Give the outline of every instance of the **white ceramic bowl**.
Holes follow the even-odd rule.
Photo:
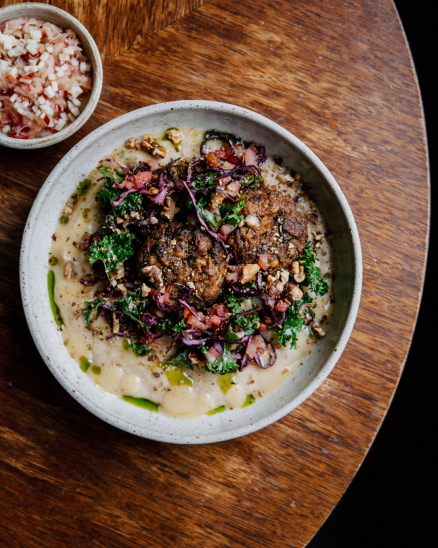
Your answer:
[[[0,146],[19,149],[34,149],[46,147],[59,142],[71,136],[82,127],[94,111],[99,100],[102,88],[103,76],[102,61],[97,47],[92,37],[85,27],[74,17],[63,10],[46,4],[36,3],[23,3],[10,5],[0,9],[0,24],[7,20],[23,17],[33,17],[39,20],[50,22],[64,29],[71,28],[79,38],[84,48],[86,54],[92,66],[93,80],[93,87],[87,103],[78,118],[59,132],[43,138],[27,139],[18,139],[12,138],[0,132]]]
[[[228,104],[205,101],[178,101],[146,107],[121,116],[97,129],[77,144],[59,163],[44,183],[35,201],[26,224],[21,248],[20,271],[22,298],[28,324],[36,345],[48,367],[66,390],[91,412],[113,425],[140,436],[160,441],[179,443],[210,443],[238,437],[255,431],[270,424],[288,414],[316,390],[332,370],[344,349],[353,328],[359,305],[362,281],[362,260],[359,236],[351,210],[338,184],[323,163],[296,137],[272,121],[251,111]],[[98,159],[106,157],[130,137],[175,126],[194,126],[232,132],[248,140],[254,140],[265,145],[269,153],[279,155],[312,186],[312,192],[333,236],[334,283],[335,309],[326,336],[318,342],[317,350],[304,359],[303,364],[291,378],[276,391],[246,408],[190,420],[175,419],[143,410],[96,388],[66,351],[51,312],[47,289],[48,255],[52,235],[56,229],[60,211],[81,180],[97,165]]]

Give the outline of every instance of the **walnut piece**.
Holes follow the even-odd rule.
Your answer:
[[[242,278],[240,279],[240,283],[243,284],[247,283],[255,279],[257,273],[260,269],[259,265],[257,264],[248,264],[244,266]]]
[[[169,129],[166,133],[170,141],[171,141],[176,145],[178,145],[182,143],[183,137],[182,132],[176,129]]]
[[[140,142],[138,138],[129,138],[125,143],[125,147],[128,149],[140,150]]]
[[[306,277],[303,265],[299,265],[299,272],[298,274],[294,274],[294,280],[298,283],[299,283],[303,282]]]
[[[79,247],[81,250],[85,250],[89,248],[90,242],[91,234],[87,232],[85,232],[82,238],[80,244],[79,242]]]
[[[148,278],[150,282],[155,288],[159,288],[163,286],[164,284],[162,274],[162,270],[153,264],[152,266],[147,266],[142,269],[143,274]]]
[[[312,326],[314,331],[321,337],[323,337],[327,334],[326,333],[317,323],[313,322]]]
[[[67,261],[64,266],[64,276],[66,280],[70,280],[72,277],[74,273],[72,265],[73,264],[69,261]]]
[[[143,283],[142,286],[142,297],[147,297],[152,289],[147,286],[147,285]]]

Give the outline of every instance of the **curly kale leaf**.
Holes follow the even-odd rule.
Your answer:
[[[114,184],[123,182],[125,178],[125,172],[117,169],[115,171],[105,166],[101,166],[100,171],[105,177],[105,184],[103,189],[96,194],[96,198],[103,210],[113,209],[118,216],[122,216],[127,213],[137,211],[141,208],[143,201],[143,195],[135,193],[128,195],[121,204],[117,208],[113,204],[120,197],[124,190],[113,188]]]
[[[96,318],[101,304],[106,301],[104,299],[96,299],[92,301],[85,301],[85,306],[82,312],[83,317],[86,324],[90,326],[92,321]]]
[[[250,175],[248,174],[241,178],[240,181],[242,185],[251,188],[256,189],[260,188],[261,184],[265,181],[262,175],[255,177],[254,175]]]
[[[213,172],[208,173],[203,175],[199,175],[191,182],[191,186],[196,189],[204,189],[209,187],[213,185],[216,178],[217,177],[217,173]]]
[[[144,343],[138,342],[134,342],[130,343],[127,339],[124,339],[122,345],[125,350],[129,350],[133,351],[135,355],[139,357],[144,356],[151,352],[151,348],[150,348],[146,345]]]
[[[243,216],[239,215],[243,209],[245,205],[244,199],[239,200],[241,201],[235,203],[231,202],[224,202],[220,210],[223,224],[229,224],[237,227],[243,220]]]
[[[197,203],[198,209],[201,215],[208,224],[214,229],[219,229],[219,216],[211,212],[206,209],[207,203],[207,198],[204,196],[199,199]]]
[[[177,367],[182,367],[187,368],[193,370],[193,365],[191,361],[190,362],[189,354],[192,350],[189,347],[185,347],[180,353],[166,363],[166,365],[169,365]]]
[[[178,333],[179,333],[185,330],[188,326],[187,322],[185,318],[182,318],[172,329],[173,332]]]
[[[92,266],[98,259],[103,261],[106,273],[110,278],[111,273],[120,268],[127,259],[135,254],[132,243],[135,238],[133,234],[126,232],[125,233],[108,235],[105,236],[96,243],[91,243],[90,250],[89,262]]]
[[[115,301],[113,307],[122,312],[144,327],[148,325],[142,322],[141,317],[148,309],[148,298],[143,298],[141,288],[133,291],[129,291],[120,298]]]
[[[223,353],[217,357],[215,361],[204,366],[203,368],[213,373],[225,374],[232,372],[236,372],[239,366],[236,361],[232,356],[231,351],[231,344],[225,343]]]
[[[278,340],[281,345],[287,347],[290,342],[290,348],[296,348],[298,336],[303,327],[303,321],[299,314],[299,311],[302,305],[312,302],[312,298],[306,293],[301,300],[293,304],[287,309],[283,325],[276,328],[274,332],[278,336]]]
[[[303,265],[307,281],[307,286],[316,294],[323,295],[328,292],[328,282],[326,278],[322,278],[321,269],[314,264],[319,260],[315,250],[311,245],[311,241],[307,241],[302,255],[298,257],[298,261]]]

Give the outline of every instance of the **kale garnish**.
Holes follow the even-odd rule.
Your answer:
[[[189,347],[185,347],[180,353],[166,363],[166,365],[171,365],[171,366],[188,368],[192,370],[193,370],[193,365],[191,361],[190,362],[189,354],[192,350]]]
[[[326,278],[322,278],[320,267],[315,266],[315,262],[319,260],[315,249],[311,246],[311,242],[307,241],[302,255],[298,256],[298,261],[303,265],[305,274],[307,279],[307,286],[316,294],[323,295],[328,292],[328,282]]]
[[[242,186],[246,186],[250,188],[257,189],[259,188],[264,181],[264,179],[261,175],[257,177],[248,174],[241,178],[240,181],[242,185]]]
[[[115,207],[113,204],[120,197],[124,190],[116,188],[113,188],[113,185],[123,182],[126,176],[125,171],[116,169],[115,171],[105,166],[101,166],[100,171],[105,177],[105,183],[103,189],[96,194],[96,198],[103,210],[113,209],[119,217],[131,212],[137,211],[141,208],[143,201],[143,195],[136,193],[129,194],[119,206]]]
[[[142,291],[140,287],[139,289],[132,291],[127,291],[127,293],[120,298],[115,301],[113,306],[125,314],[138,323],[139,323],[144,327],[148,326],[142,321],[141,317],[143,313],[147,312],[149,299],[142,297]]]
[[[207,198],[204,196],[199,199],[197,203],[198,209],[201,215],[208,224],[214,229],[219,229],[219,216],[211,212],[206,209],[207,203]]]
[[[106,301],[104,299],[96,299],[92,301],[85,301],[85,307],[82,312],[84,319],[85,323],[90,326],[92,321],[96,318],[101,304]]]
[[[185,318],[182,318],[172,329],[173,332],[178,333],[179,333],[186,329],[188,326],[187,322]]]
[[[127,259],[135,253],[131,242],[136,238],[133,234],[126,232],[125,233],[108,235],[105,236],[96,243],[91,243],[90,250],[89,262],[92,266],[98,259],[103,261],[106,273],[110,278],[111,273],[120,268]]]
[[[131,343],[126,339],[125,338],[122,344],[122,345],[125,350],[129,350],[133,351],[136,356],[141,357],[139,356],[144,356],[151,352],[151,348],[150,348],[146,345],[143,343],[139,342],[135,342]]]
[[[224,202],[220,209],[223,224],[224,223],[229,224],[237,227],[243,220],[243,216],[239,215],[243,209],[245,205],[244,199],[240,199],[240,201],[236,203],[230,202]]]
[[[213,373],[224,374],[237,371],[238,367],[239,367],[236,361],[232,356],[231,351],[231,344],[224,343],[224,350],[222,354],[218,356],[214,362],[205,364],[203,368]]]
[[[204,175],[199,175],[191,182],[191,186],[196,189],[204,189],[209,187],[212,186],[217,176],[217,173],[213,172],[211,172]]]
[[[275,329],[275,334],[278,335],[278,340],[281,345],[287,347],[288,343],[290,343],[290,348],[296,348],[298,336],[303,327],[303,321],[299,314],[300,309],[302,305],[313,302],[313,299],[306,293],[301,300],[290,306],[286,311],[284,323]]]

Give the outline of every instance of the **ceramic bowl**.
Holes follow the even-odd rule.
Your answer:
[[[351,210],[341,189],[329,171],[310,149],[292,134],[274,122],[252,111],[228,104],[205,101],[180,101],[149,106],[126,114],[100,127],[74,146],[59,163],[46,180],[35,201],[25,227],[21,249],[20,274],[23,304],[28,324],[36,345],[48,367],[66,390],[87,409],[110,424],[137,435],[160,441],[184,444],[217,442],[249,434],[276,421],[289,413],[308,398],[321,384],[331,371],[342,354],[352,331],[359,305],[362,281],[362,260],[359,236]],[[98,159],[106,157],[130,137],[177,126],[186,126],[216,129],[235,133],[245,139],[263,143],[270,154],[279,155],[311,185],[311,191],[325,219],[329,231],[333,233],[334,290],[335,304],[333,316],[325,337],[318,342],[317,349],[305,358],[302,365],[279,389],[246,408],[191,420],[173,419],[161,414],[148,412],[96,388],[88,376],[84,375],[65,349],[50,309],[47,286],[48,254],[52,235],[56,229],[60,211],[81,180],[95,167]]]
[[[10,5],[0,9],[0,24],[7,20],[23,17],[33,17],[39,20],[50,22],[64,29],[71,28],[79,38],[86,54],[92,66],[93,80],[93,87],[88,101],[80,115],[70,124],[60,131],[47,137],[24,140],[9,137],[0,132],[0,146],[19,149],[35,149],[49,146],[68,138],[81,128],[93,113],[99,100],[102,88],[103,76],[102,61],[97,47],[92,37],[85,27],[74,17],[63,10],[46,4],[34,3],[23,3]]]

